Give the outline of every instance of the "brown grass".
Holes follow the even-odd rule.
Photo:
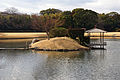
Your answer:
[[[120,32],[106,32],[108,33],[104,33],[105,39],[120,39]],[[92,39],[96,39],[100,38],[100,33],[92,33],[89,35],[94,36],[96,37],[91,37]],[[88,36],[88,33],[85,33],[85,36]],[[103,34],[102,33],[102,35],[103,35]]]
[[[27,33],[21,33],[23,32],[19,33],[6,33],[2,32],[4,33],[0,33],[0,38],[8,38],[8,39],[9,40],[0,40],[0,42],[18,42],[27,41],[31,41],[33,38],[38,37],[42,39],[46,39],[47,38],[47,34],[45,32],[41,33],[42,32],[38,33],[33,32],[29,33],[31,32]],[[120,36],[120,32],[108,32],[106,33],[105,34],[105,39],[120,39],[120,37],[114,37],[116,36]],[[97,37],[90,37],[93,39],[98,39],[100,35],[99,33],[91,33],[92,36],[99,36]],[[32,38],[30,39],[16,39],[18,40],[14,39],[9,39],[9,38]],[[85,32],[85,36],[88,36],[87,32],[86,34]]]
[[[0,33],[0,38],[26,38],[39,37],[47,37],[46,33]]]
[[[73,50],[84,49],[88,49],[88,48],[80,45],[75,41],[74,40],[67,37],[55,37],[57,38],[52,38],[49,40],[43,40],[35,43],[31,45],[31,48],[36,48],[37,46],[37,49],[41,49],[52,50],[60,50],[60,49],[64,50],[68,49],[66,50]]]

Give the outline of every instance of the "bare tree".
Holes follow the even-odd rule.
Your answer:
[[[42,29],[45,30],[46,33],[49,41],[50,38],[49,33],[50,29],[55,28],[53,27],[59,26],[63,24],[64,23],[59,20],[59,17],[55,17],[55,15],[52,16],[50,15],[43,15],[39,16],[35,15],[32,15],[32,20],[33,18],[32,22],[32,26],[33,24],[34,29],[38,29],[38,30]],[[54,18],[52,17],[54,16]]]
[[[64,21],[62,21],[58,18],[61,16],[55,18],[52,17],[52,15],[45,15],[47,16],[44,15],[40,17],[43,17],[43,21],[42,22],[43,26],[42,26],[45,30],[48,36],[48,41],[50,38],[50,34],[49,33],[52,28],[57,27],[63,25]],[[55,17],[55,15],[53,16]]]
[[[5,11],[6,13],[13,14],[17,14],[18,13],[18,9],[17,9],[13,7],[9,7],[11,8],[6,8]]]

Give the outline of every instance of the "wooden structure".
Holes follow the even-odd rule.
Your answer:
[[[0,48],[0,50],[29,50],[29,48]]]
[[[99,29],[95,27],[96,28],[91,29],[86,31],[87,34],[88,32],[88,36],[91,37],[100,37],[99,40],[90,40],[89,47],[93,49],[106,49],[104,47],[106,44],[106,42],[104,42],[104,33],[106,33],[106,31]],[[96,36],[91,35],[97,33],[100,35]]]

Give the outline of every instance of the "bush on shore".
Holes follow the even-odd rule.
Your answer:
[[[56,27],[58,28],[54,28],[50,30],[50,37],[62,37],[67,36],[68,32],[69,31],[65,28],[61,27]]]

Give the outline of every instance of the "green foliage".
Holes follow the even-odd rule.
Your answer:
[[[88,43],[89,45],[90,43],[90,37],[88,36],[83,38],[85,39],[84,40],[83,45],[89,47]]]
[[[71,29],[69,29],[68,32],[69,37],[70,37],[75,40],[80,44],[84,46],[88,46],[88,45],[90,42],[90,37],[85,37],[84,35],[85,29],[75,28]]]
[[[50,7],[49,9],[40,11],[40,14],[43,15],[48,14],[46,15],[52,14],[59,13],[63,12],[61,10],[52,8],[52,10]]]
[[[104,22],[105,14],[104,13],[102,14],[98,14],[98,20],[97,27],[101,29],[104,29]]]
[[[73,38],[71,39],[76,39],[77,37],[82,38],[84,38],[84,29],[76,28],[72,28],[74,29],[69,29],[68,31],[69,37]]]
[[[5,15],[0,15],[0,27],[2,31],[9,30],[13,31],[22,30],[31,30],[30,26],[31,24],[31,19],[29,15],[7,15],[3,16]]]
[[[63,13],[62,11],[61,20],[65,21],[64,22],[64,24],[62,26],[66,28],[70,28],[73,27],[73,23],[72,12],[70,11],[64,11]]]
[[[50,30],[50,37],[62,37],[67,36],[68,32],[68,30],[62,27],[57,27],[59,28],[54,28]]]
[[[94,25],[97,25],[98,28],[103,29],[107,31],[120,31],[120,14],[116,12],[112,12],[105,14],[98,14],[95,12],[91,10],[88,10],[80,8],[75,9],[71,12],[72,11],[66,11],[62,12],[62,11],[58,9],[53,9],[55,8],[40,11],[40,14],[42,15],[35,15],[19,14],[17,9],[13,8],[9,8],[4,11],[6,12],[0,12],[0,30],[3,31],[30,31],[47,31],[45,32],[49,33],[49,30],[56,27],[63,27],[67,29],[72,28],[83,28],[90,29],[94,27]],[[73,35],[74,38],[77,35]]]
[[[73,20],[74,22],[74,26],[78,28],[84,28],[89,29],[93,28],[95,24],[97,24],[98,17],[96,12],[95,12],[91,10],[85,10],[81,8],[76,8],[78,9],[74,9],[72,12]]]
[[[99,21],[101,21],[101,23],[98,23],[101,25],[102,23],[102,28],[103,26],[105,30],[108,31],[116,31],[117,28],[120,28],[120,14],[119,14],[116,12],[110,12],[110,13],[102,15],[99,15],[100,19]]]

